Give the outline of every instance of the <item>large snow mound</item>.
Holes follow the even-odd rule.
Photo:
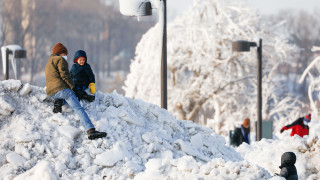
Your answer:
[[[63,112],[58,114],[52,114],[53,103],[51,98],[46,95],[44,88],[23,84],[17,80],[0,81],[0,125],[1,129],[0,138],[0,179],[124,179],[242,179],[267,179],[272,177],[266,170],[243,159],[240,154],[230,147],[226,146],[225,139],[208,128],[200,126],[192,122],[177,120],[167,111],[153,104],[146,103],[140,100],[132,100],[116,93],[109,94],[100,92],[96,92],[96,100],[91,103],[81,102],[89,116],[98,130],[108,132],[106,138],[91,141],[87,139],[83,129],[80,125],[79,120],[72,110],[67,105],[63,106]]]

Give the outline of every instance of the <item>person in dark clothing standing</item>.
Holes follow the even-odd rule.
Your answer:
[[[86,52],[82,50],[79,50],[75,53],[74,58],[74,63],[70,71],[72,79],[75,84],[76,88],[84,94],[81,98],[79,97],[78,96],[79,100],[84,99],[90,102],[94,101],[95,97],[96,96],[89,95],[84,91],[89,88],[89,92],[92,94],[96,93],[95,92],[95,77],[90,65],[87,62],[87,57]]]
[[[301,117],[297,119],[297,120],[290,124],[281,128],[280,133],[283,133],[284,130],[292,129],[290,136],[294,136],[296,134],[302,137],[305,135],[309,135],[309,128],[308,124],[311,120],[311,114],[309,114],[304,117]]]
[[[240,145],[244,142],[247,142],[245,143],[250,144],[250,119],[248,118],[246,118],[241,126],[235,129],[231,141],[232,141],[231,144],[235,146],[239,146]]]
[[[285,152],[281,157],[281,166],[278,167],[281,169],[279,176],[286,178],[286,180],[298,180],[297,170],[296,169],[295,165],[296,159],[296,155],[292,152]]]

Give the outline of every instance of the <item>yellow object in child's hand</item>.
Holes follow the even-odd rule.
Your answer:
[[[94,94],[95,92],[95,83],[90,83],[89,85],[89,89],[90,93]]]

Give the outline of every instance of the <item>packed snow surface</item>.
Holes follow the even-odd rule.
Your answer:
[[[53,103],[51,98],[46,95],[44,88],[21,83],[17,80],[0,81],[0,125],[1,129],[0,138],[0,179],[10,180],[15,179],[121,179],[237,179],[282,179],[278,177],[272,177],[274,173],[279,173],[280,158],[282,153],[286,151],[294,151],[298,158],[296,163],[299,175],[303,179],[320,177],[319,171],[320,167],[316,162],[320,160],[319,153],[320,141],[315,137],[304,138],[297,137],[280,140],[265,140],[248,145],[244,144],[235,149],[227,145],[224,137],[217,134],[210,129],[188,121],[177,120],[167,111],[153,104],[146,103],[141,100],[132,100],[116,93],[107,93],[97,92],[95,101],[91,103],[81,102],[89,116],[98,130],[107,132],[107,138],[95,140],[88,140],[78,118],[67,105],[63,106],[63,112],[56,114],[52,113]]]
[[[260,167],[243,160],[235,150],[225,145],[225,139],[208,129],[188,121],[177,121],[171,114],[155,105],[146,103],[140,100],[133,100],[122,96],[116,93],[110,94],[96,93],[96,100],[92,103],[82,103],[97,129],[108,133],[106,138],[91,141],[87,139],[83,129],[79,124],[79,120],[72,110],[67,106],[63,106],[63,113],[52,114],[52,100],[46,94],[44,88],[36,87],[13,80],[0,82],[1,115],[1,149],[0,153],[1,179],[24,178],[35,179],[45,177],[52,179],[73,179],[77,178],[98,179],[120,179],[135,178],[139,179],[155,177],[161,179],[168,177],[175,179],[181,179],[197,177],[219,177],[224,178],[249,177],[253,179],[270,177],[269,173]]]

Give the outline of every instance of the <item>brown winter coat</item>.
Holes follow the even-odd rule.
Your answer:
[[[49,57],[49,59],[45,67],[46,88],[46,93],[51,96],[55,93],[61,90],[69,88],[72,89],[74,88],[74,83],[72,79],[68,68],[68,64],[66,60],[60,56],[54,55],[54,54]]]

